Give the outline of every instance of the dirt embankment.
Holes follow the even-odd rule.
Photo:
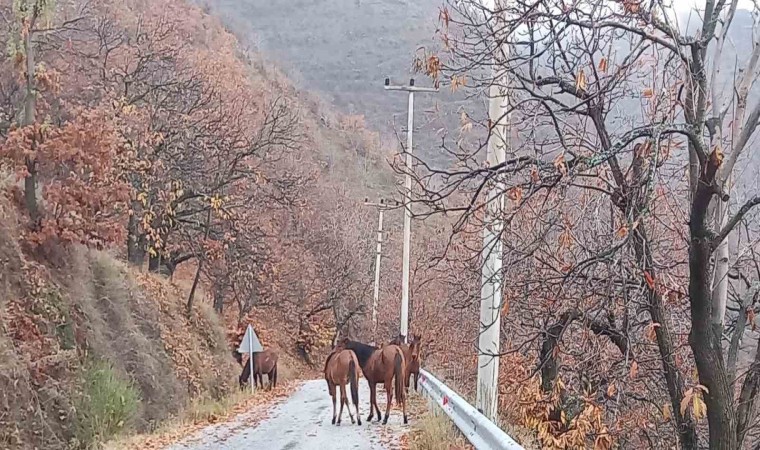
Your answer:
[[[235,387],[238,370],[231,356],[223,327],[209,307],[200,303],[188,317],[183,310],[184,292],[165,280],[134,272],[109,254],[80,247],[59,251],[55,258],[40,258],[25,251],[18,242],[23,242],[13,209],[0,202],[0,335],[0,448],[27,449],[91,448],[119,433],[150,431],[163,421],[178,414],[191,400],[199,397],[222,398]]]

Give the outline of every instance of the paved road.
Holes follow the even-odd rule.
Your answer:
[[[369,425],[364,421],[369,413],[369,391],[365,379],[360,379],[360,410],[363,417],[363,426],[352,425],[344,407],[342,426],[331,425],[332,413],[331,401],[324,380],[307,381],[290,398],[268,411],[267,417],[255,426],[245,425],[252,422],[253,418],[263,411],[253,411],[239,416],[231,422],[209,427],[184,441],[166,450],[249,450],[253,449],[272,450],[392,450],[399,447],[399,438],[408,428],[403,425],[400,411],[392,410],[388,425],[384,426],[374,421]],[[378,404],[384,413],[385,396],[380,392]]]

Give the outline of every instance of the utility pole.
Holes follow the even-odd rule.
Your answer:
[[[499,366],[501,309],[503,292],[502,287],[502,239],[503,221],[502,216],[504,209],[503,183],[498,176],[494,176],[489,186],[483,232],[481,301],[480,308],[480,326],[478,344],[478,362],[476,408],[492,421],[498,419],[498,382]],[[486,162],[489,168],[505,162],[508,142],[508,111],[506,81],[496,79],[499,61],[496,56],[493,71],[494,79],[489,89],[489,123],[491,127],[488,139]],[[498,5],[505,0],[494,0],[494,11]],[[506,56],[508,50],[505,45],[502,50]]]
[[[408,110],[407,133],[407,143],[405,151],[406,172],[405,179],[404,200],[403,202],[405,211],[403,235],[403,256],[402,279],[402,295],[400,325],[400,334],[405,343],[408,335],[409,295],[409,279],[411,227],[411,219],[412,215],[411,206],[411,177],[413,169],[412,153],[413,151],[413,136],[414,92],[438,92],[438,89],[432,88],[416,87],[414,84],[414,79],[410,79],[408,86],[398,85],[390,85],[390,78],[385,78],[385,90],[400,91],[408,92]]]
[[[374,287],[372,311],[372,344],[374,345],[377,341],[377,308],[379,297],[380,265],[381,261],[383,235],[383,225],[384,211],[392,207],[390,203],[386,203],[384,199],[380,198],[379,203],[371,203],[366,197],[363,203],[367,206],[375,207],[379,210],[378,227],[376,253],[375,270]],[[400,204],[396,201],[393,201],[393,206],[397,207]]]

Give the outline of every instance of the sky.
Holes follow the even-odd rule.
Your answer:
[[[695,5],[700,5],[701,9],[704,5],[704,0],[672,0],[673,5],[678,12],[687,11],[693,9]],[[738,8],[751,10],[753,8],[753,4],[752,0],[739,0],[738,4]]]

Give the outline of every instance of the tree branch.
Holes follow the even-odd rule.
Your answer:
[[[760,204],[760,196],[756,196],[744,204],[737,213],[727,223],[724,227],[713,240],[711,244],[714,251],[723,240],[727,238],[727,237],[735,227],[752,208]]]

